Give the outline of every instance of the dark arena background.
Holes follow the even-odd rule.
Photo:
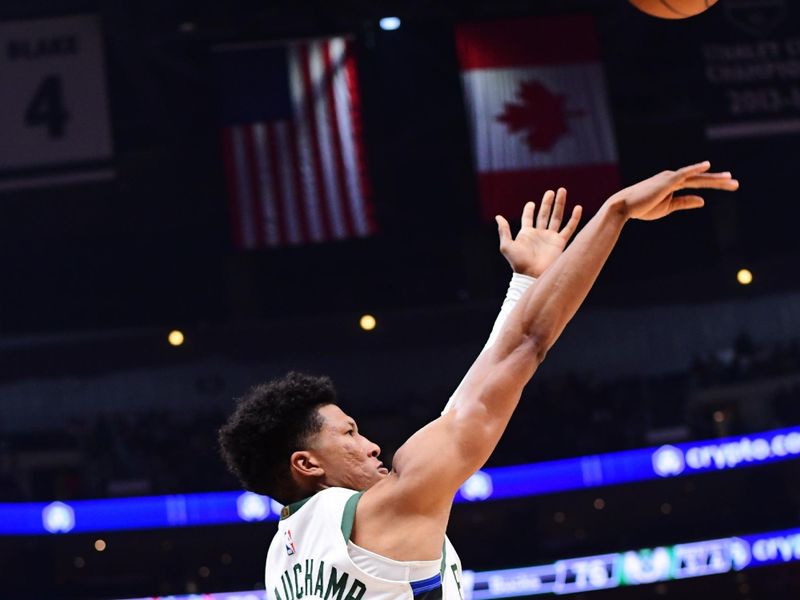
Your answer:
[[[519,409],[492,459],[457,495],[448,533],[462,557],[464,600],[567,594],[592,600],[650,598],[776,600],[800,597],[800,178],[800,4],[789,0],[721,0],[701,15],[675,21],[647,16],[624,0],[304,1],[2,0],[0,18],[0,598],[13,600],[174,598],[264,599],[264,560],[281,506],[264,497],[243,492],[219,459],[215,432],[247,387],[294,369],[331,376],[363,432],[382,446],[385,463],[410,434],[438,414],[488,336],[510,276],[491,217],[501,211],[516,229],[521,204],[539,199],[546,186],[564,185],[590,215],[611,192],[659,171],[706,159],[742,181],[737,194],[705,193],[706,208],[627,228],[592,293],[525,391]],[[480,79],[496,75],[512,88]]]

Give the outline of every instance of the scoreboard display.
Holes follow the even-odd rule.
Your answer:
[[[0,22],[0,190],[111,178],[112,139],[106,90],[105,65],[100,20],[92,14],[48,19]]]
[[[735,572],[750,568],[790,562],[800,560],[800,529],[770,532],[599,555],[557,561],[551,564],[493,571],[464,572],[465,600],[497,600],[501,598],[547,594],[571,594],[627,586],[633,586]]]

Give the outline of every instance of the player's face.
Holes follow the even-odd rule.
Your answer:
[[[388,468],[379,460],[380,447],[359,433],[356,422],[335,405],[327,405],[319,408],[319,414],[323,420],[323,425],[313,444],[314,452],[325,472],[324,480],[326,485],[359,490],[366,490],[388,474]]]

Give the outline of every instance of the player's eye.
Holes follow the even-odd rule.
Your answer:
[[[354,429],[351,429],[347,431],[347,435],[354,435],[355,431]]]

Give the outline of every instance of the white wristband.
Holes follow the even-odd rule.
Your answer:
[[[506,295],[489,337],[482,351],[482,352],[491,347],[494,343],[508,316],[524,293],[536,280],[536,278],[517,273],[513,273]]]
[[[481,351],[480,355],[492,346],[496,340],[508,316],[527,289],[536,281],[536,278],[522,274],[514,273],[511,280],[499,313],[494,323],[492,330],[486,343]],[[464,380],[463,379],[448,401],[441,414],[445,414],[451,408]]]

